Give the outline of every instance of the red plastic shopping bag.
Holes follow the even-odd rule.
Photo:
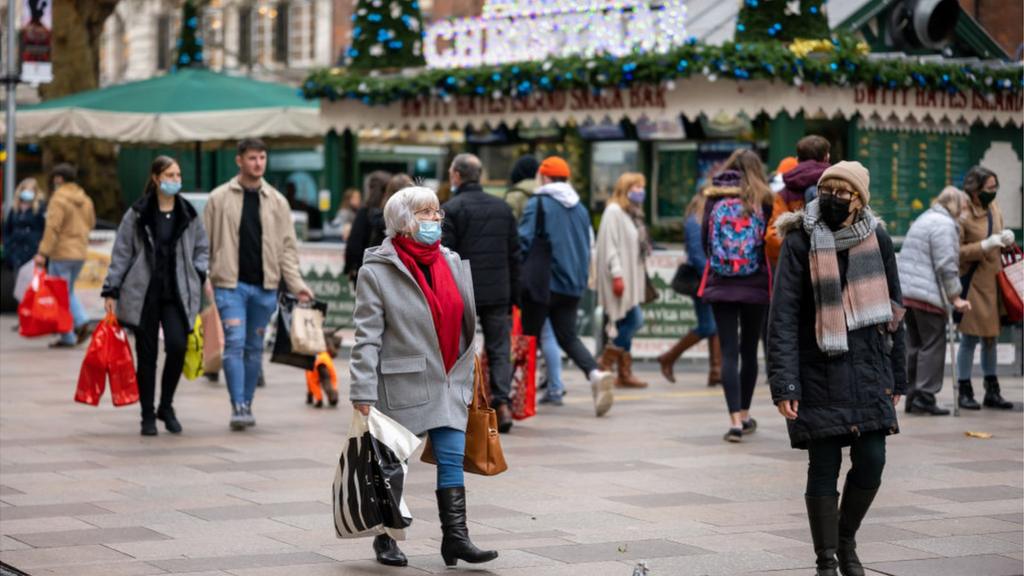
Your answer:
[[[95,330],[81,368],[75,397],[75,401],[97,406],[102,396],[108,375],[110,379],[112,401],[115,406],[127,405],[138,401],[138,387],[132,355],[125,331],[112,314],[108,314]]]
[[[110,329],[112,336],[108,342],[107,349],[108,370],[113,404],[118,407],[138,402],[139,396],[137,379],[132,352],[125,330],[118,323],[113,316]]]
[[[36,269],[33,278],[18,307],[19,323],[19,334],[24,337],[33,337],[70,332],[73,328],[73,319],[70,311],[68,285],[63,278],[48,276],[43,269]]]
[[[521,316],[521,311],[516,307],[513,312],[513,326],[511,338],[511,355],[513,367],[513,388],[512,407],[514,419],[521,420],[534,416],[536,412],[536,337],[522,335]]]

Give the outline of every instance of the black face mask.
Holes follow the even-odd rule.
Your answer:
[[[993,191],[992,192],[986,191],[979,191],[978,196],[979,200],[983,208],[987,208],[994,200],[997,193]]]
[[[833,231],[840,229],[849,216],[851,199],[843,200],[831,195],[820,195],[818,200],[821,220]]]

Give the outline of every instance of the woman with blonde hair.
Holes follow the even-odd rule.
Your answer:
[[[772,209],[772,197],[760,158],[752,150],[737,150],[730,156],[705,193],[706,201],[702,226],[702,239],[708,262],[699,295],[711,305],[718,331],[722,354],[722,382],[730,419],[730,427],[724,437],[727,442],[741,442],[743,436],[756,432],[757,424],[749,413],[758,373],[757,351],[770,299],[769,288],[770,275],[765,254],[765,236]]]
[[[708,339],[709,359],[708,386],[714,386],[721,383],[721,349],[714,317],[710,305],[697,295],[692,297],[698,325],[682,337],[668,350],[657,358],[663,375],[670,382],[675,383],[673,365],[684,352],[704,339]],[[702,245],[701,236],[702,221],[706,200],[703,187],[695,194],[686,208],[684,227],[685,246],[688,264],[697,270],[704,271],[707,261]]]
[[[931,208],[919,216],[911,225],[897,258],[903,301],[906,309],[908,391],[906,406],[907,413],[918,412],[934,415],[949,415],[949,410],[937,405],[936,395],[941,391],[945,370],[946,328],[948,316],[952,308],[962,313],[971,310],[971,304],[961,297],[962,287],[959,272],[960,245],[959,240],[960,228],[959,217],[969,209],[967,195],[953,186],[947,186],[933,202]]]
[[[645,197],[645,177],[639,173],[628,172],[620,176],[604,211],[597,236],[596,259],[596,287],[599,304],[609,319],[608,330],[612,342],[606,345],[598,363],[601,370],[611,370],[614,365],[618,364],[618,378],[615,385],[626,387],[646,387],[647,383],[639,380],[632,373],[631,345],[634,336],[644,323],[640,306],[644,301],[646,285],[645,259],[651,254],[651,244],[644,222],[643,204]]]
[[[4,260],[8,268],[16,274],[20,267],[32,259],[36,253],[45,228],[45,199],[35,178],[26,178],[19,183],[15,191],[15,202],[3,223],[3,246]]]

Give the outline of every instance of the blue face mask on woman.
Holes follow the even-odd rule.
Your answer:
[[[418,221],[418,230],[414,235],[414,239],[419,242],[426,245],[431,245],[439,241],[441,237],[441,227],[440,222],[434,221],[421,221]]]
[[[169,180],[165,181],[160,181],[160,191],[169,196],[173,196],[177,194],[181,189],[182,185],[180,181],[171,181]]]

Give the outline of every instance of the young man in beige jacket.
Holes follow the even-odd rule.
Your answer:
[[[263,179],[267,162],[267,147],[259,138],[239,141],[236,159],[240,174],[211,192],[204,211],[204,221],[210,243],[209,277],[225,332],[224,371],[233,409],[230,424],[234,431],[256,424],[252,412],[252,403],[262,364],[263,334],[277,303],[277,291],[282,279],[289,291],[297,295],[300,301],[310,301],[314,295],[300,276],[296,239],[289,206],[284,196]]]
[[[68,284],[70,309],[74,323],[73,331],[61,334],[59,339],[50,344],[50,348],[74,348],[88,336],[89,317],[74,290],[75,283],[83,267],[87,256],[89,234],[95,226],[95,214],[93,202],[77,182],[77,169],[70,164],[62,163],[55,166],[51,174],[51,185],[52,195],[48,205],[44,233],[35,257],[36,266],[42,268],[49,262],[47,273],[52,276],[64,278]]]

